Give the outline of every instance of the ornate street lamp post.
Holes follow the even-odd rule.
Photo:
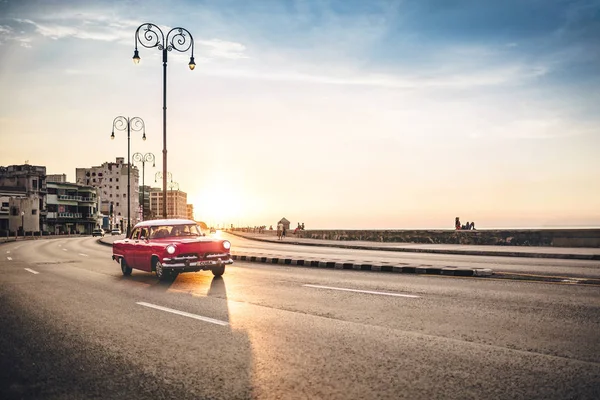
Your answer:
[[[166,206],[167,202],[167,136],[166,121],[167,99],[166,95],[167,69],[167,57],[168,51],[175,50],[179,52],[185,52],[191,48],[191,57],[188,65],[191,71],[195,68],[194,55],[194,43],[193,38],[190,32],[184,28],[178,27],[171,29],[165,37],[163,32],[157,25],[150,23],[144,23],[137,28],[134,38],[135,43],[135,47],[133,59],[134,63],[139,63],[140,59],[138,51],[138,42],[143,46],[147,48],[152,48],[156,47],[162,52],[163,70],[163,211],[163,218],[167,218],[167,210]]]
[[[155,168],[155,157],[153,153],[149,153],[143,154],[137,152],[132,155],[133,162],[142,162],[142,192],[143,190],[142,197],[142,220],[146,219],[145,218],[145,162],[152,162]]]
[[[131,169],[130,146],[130,134],[131,130],[136,131],[142,131],[143,135],[142,139],[146,140],[144,121],[139,117],[128,118],[130,117],[117,116],[113,121],[113,128],[111,136],[113,140],[115,136],[114,131],[115,129],[123,131],[127,131],[127,139],[128,147],[127,160],[128,174],[127,197],[127,237],[129,237],[131,228],[130,225],[131,221],[130,216],[130,181]]]

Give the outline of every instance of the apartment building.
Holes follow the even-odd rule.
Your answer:
[[[187,210],[187,218],[191,220],[194,220],[194,213],[193,204],[186,204]]]
[[[77,233],[86,234],[91,234],[96,227],[100,226],[101,220],[98,208],[99,204],[98,189],[91,186],[77,184],[66,182],[66,175],[54,175],[49,177],[47,184],[47,191],[46,200],[47,214],[46,219],[48,231],[55,234]]]
[[[183,219],[188,218],[187,205],[187,193],[180,190],[167,190],[167,218],[181,218]],[[162,218],[163,214],[163,193],[161,188],[150,188],[150,207],[151,217],[155,219],[158,218]]]
[[[6,167],[0,166],[0,234],[8,234],[31,232],[38,232],[44,228],[45,221],[46,167],[25,164],[23,165],[11,165]]]
[[[99,166],[95,166],[90,168],[76,168],[76,181],[81,184],[88,185],[93,187],[99,189],[100,205],[100,213],[110,216],[110,227],[118,227],[123,230],[126,230],[127,224],[128,202],[127,195],[129,164],[124,162],[124,157],[117,157],[115,162],[106,162]],[[130,186],[130,197],[131,227],[142,220],[139,194],[139,170],[135,165],[131,165]]]
[[[150,204],[150,192],[152,188],[149,186],[140,186],[139,195],[139,202],[142,209],[143,215],[143,220],[152,219],[152,216]]]

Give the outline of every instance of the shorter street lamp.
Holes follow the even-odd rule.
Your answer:
[[[155,157],[153,153],[149,153],[143,154],[137,152],[133,154],[132,158],[134,162],[142,162],[142,189],[143,193],[142,200],[142,220],[146,219],[145,218],[145,162],[151,162],[154,164],[151,166],[155,167]]]
[[[24,225],[24,215],[25,215],[24,211],[21,211],[22,224],[21,227],[22,234],[23,238],[25,236]]]
[[[144,121],[139,117],[128,118],[130,117],[117,116],[113,122],[113,128],[111,136],[113,140],[115,136],[114,131],[115,129],[123,131],[127,131],[127,138],[128,148],[127,159],[128,175],[127,198],[127,237],[129,237],[131,229],[130,224],[131,220],[130,213],[130,175],[131,168],[130,145],[130,134],[131,130],[136,131],[143,131],[143,135],[142,139],[146,140]]]

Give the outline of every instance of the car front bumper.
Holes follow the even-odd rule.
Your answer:
[[[231,258],[223,259],[199,260],[190,258],[180,257],[174,258],[163,258],[162,265],[164,269],[172,270],[176,270],[184,272],[187,272],[203,270],[209,270],[215,267],[223,265],[233,264],[233,260]]]

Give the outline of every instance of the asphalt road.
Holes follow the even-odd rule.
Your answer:
[[[477,278],[463,278],[330,270],[235,262],[220,279],[207,272],[182,274],[172,283],[159,283],[153,274],[135,271],[131,277],[122,277],[118,264],[110,259],[111,249],[88,237],[8,243],[0,246],[0,398],[221,399],[372,399],[492,399],[600,399],[600,288],[592,285],[570,285]]]
[[[304,246],[277,242],[273,243],[248,239],[225,233],[222,235],[232,242],[232,249],[247,254],[274,254],[289,257],[303,257],[334,261],[376,262],[380,263],[429,265],[437,267],[446,266],[451,266],[471,268],[490,268],[495,272],[549,276],[557,276],[569,278],[579,278],[600,279],[600,260],[580,260],[495,256],[456,255],[452,254],[413,253],[375,250],[348,249],[329,247]],[[373,246],[380,246],[378,242]],[[294,239],[285,239],[289,241]]]

